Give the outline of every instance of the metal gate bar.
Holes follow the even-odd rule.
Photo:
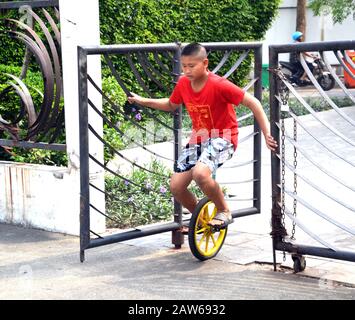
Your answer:
[[[0,3],[0,9],[17,9],[23,6],[27,5],[33,8],[37,8],[52,7],[56,6],[56,8],[59,4],[59,0],[39,0],[35,1],[5,1]]]

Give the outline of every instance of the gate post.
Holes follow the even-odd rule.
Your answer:
[[[254,178],[253,187],[253,205],[259,213],[261,209],[261,135],[260,128],[257,122],[254,119],[254,132],[258,132],[260,133],[255,135],[253,143],[254,147],[253,155],[253,159],[260,159],[254,162],[253,167],[253,180]],[[262,103],[262,46],[259,47],[254,50],[254,78],[259,80],[254,83],[254,96]]]
[[[79,116],[80,120],[79,124],[80,144],[80,261],[83,262],[85,258],[84,251],[87,247],[90,241],[90,208],[89,203],[90,203],[89,180],[89,150],[88,127],[88,97],[87,74],[87,58],[85,50],[79,47],[78,50],[78,73],[79,77],[78,81],[79,89]]]
[[[79,188],[79,171],[81,163],[79,145],[81,136],[79,133],[79,96],[78,90],[79,80],[76,71],[78,68],[78,46],[91,45],[100,45],[99,18],[99,5],[98,0],[87,1],[83,0],[70,1],[64,0],[59,0],[62,48],[63,80],[63,85],[65,108],[65,118],[66,138],[68,161],[68,170],[75,178],[76,184],[72,192],[76,194],[78,200],[76,206],[70,213],[70,219],[73,220],[67,223],[77,225],[78,234],[80,229],[78,215],[81,190]],[[101,88],[101,64],[99,56],[89,56],[86,59],[82,58],[82,66],[87,65],[87,72]],[[89,170],[88,172],[87,183],[92,183],[101,189],[104,189],[104,174],[102,169],[92,163],[87,161],[85,169]],[[103,147],[91,134],[88,138],[88,146],[87,155],[89,152],[98,159],[103,162]],[[105,217],[92,211],[90,228],[96,232],[103,232],[105,229]],[[93,204],[101,210],[105,211],[105,202],[104,195],[95,190],[90,190],[90,197]],[[101,110],[102,106],[102,97],[90,86],[86,85],[89,99]],[[87,116],[92,127],[101,135],[103,130],[102,119],[94,115],[89,112]],[[79,81],[86,81],[86,76]],[[85,103],[84,99],[80,102]],[[88,184],[85,188],[89,188]]]
[[[270,103],[270,128],[271,134],[277,142],[278,146],[276,151],[271,153],[271,164],[272,196],[272,215],[271,222],[272,232],[271,232],[273,244],[273,257],[274,271],[276,271],[276,243],[282,242],[282,236],[280,231],[282,228],[282,220],[281,207],[278,205],[281,200],[281,192],[279,186],[281,182],[280,169],[280,160],[277,156],[280,152],[280,133],[276,124],[280,122],[280,105],[275,96],[279,93],[277,78],[275,74],[271,72],[269,77],[270,85],[269,97]],[[270,70],[274,70],[278,68],[278,54],[274,51],[272,47],[269,47]]]
[[[181,139],[182,117],[182,108],[181,106],[174,111],[174,171],[176,170],[177,160],[179,156],[181,148]],[[173,67],[174,85],[176,84],[179,78],[180,74],[181,44],[177,43],[176,51],[174,53]],[[172,242],[175,246],[178,250],[184,242],[184,236],[180,230],[173,230],[172,233]],[[181,204],[174,199],[174,221],[182,225],[182,208]]]

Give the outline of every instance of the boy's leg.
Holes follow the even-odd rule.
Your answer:
[[[197,204],[197,200],[195,196],[187,188],[192,180],[192,172],[190,169],[189,171],[178,173],[174,173],[171,178],[170,185],[170,189],[174,197],[182,206],[186,208],[192,213],[195,208]]]
[[[192,176],[193,180],[197,183],[206,196],[215,204],[218,212],[222,212],[227,216],[225,217],[231,218],[231,214],[228,206],[224,198],[224,195],[219,185],[211,176],[211,169],[205,164],[201,162],[197,162],[196,166],[192,170]],[[211,222],[212,225],[216,225],[223,224],[223,222],[219,220],[214,220],[214,218]]]

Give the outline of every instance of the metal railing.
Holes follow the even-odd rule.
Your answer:
[[[0,118],[0,131],[5,133],[0,140],[0,146],[7,147],[19,147],[27,149],[36,148],[57,151],[66,151],[66,144],[56,143],[59,137],[64,131],[64,108],[61,104],[62,88],[61,45],[60,31],[57,25],[59,21],[58,1],[7,1],[0,3],[0,11],[21,9],[22,19],[18,20],[12,19],[7,19],[11,27],[7,31],[8,36],[24,44],[25,52],[23,63],[20,75],[6,74],[8,86],[0,92],[0,100],[6,99],[9,94],[15,92],[19,98],[19,112],[17,116],[11,115],[12,120]],[[28,87],[24,82],[32,57],[36,58],[43,80],[43,93],[37,89]],[[33,98],[34,92],[42,96],[42,101],[37,105]],[[33,8],[41,8],[45,19],[40,18]],[[47,7],[54,7],[55,19],[44,8]],[[45,39],[41,39],[37,31],[37,27],[41,29]]]

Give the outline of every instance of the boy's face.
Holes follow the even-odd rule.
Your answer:
[[[189,56],[191,55],[187,56],[182,56],[181,59],[182,69],[185,76],[191,81],[197,80],[206,75],[207,74],[208,60],[207,58],[202,58],[197,55]]]

